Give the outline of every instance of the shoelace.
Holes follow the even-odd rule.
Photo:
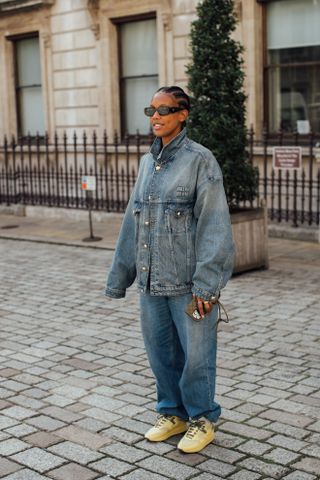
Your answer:
[[[198,431],[199,430],[203,432],[203,433],[207,433],[205,426],[205,421],[201,420],[195,420],[197,421],[192,421],[186,434],[186,437],[191,439],[195,436]]]
[[[172,416],[164,415],[160,415],[158,418],[157,423],[156,421],[155,427],[160,427],[164,424],[169,420],[170,421],[174,424],[173,418]]]

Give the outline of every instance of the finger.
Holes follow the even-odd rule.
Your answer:
[[[204,306],[207,313],[211,312],[213,308],[213,306],[211,302],[204,302]]]
[[[202,300],[198,298],[197,300],[197,304],[198,310],[202,318],[204,317],[205,313],[203,307],[203,302]]]

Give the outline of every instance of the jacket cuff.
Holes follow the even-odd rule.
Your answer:
[[[126,290],[114,289],[108,288],[108,286],[105,290],[104,295],[107,297],[115,298],[119,299],[120,298],[124,298],[126,293]]]
[[[209,292],[197,287],[198,286],[193,286],[192,289],[192,293],[206,301],[210,301],[220,296],[220,291],[218,290],[214,292]]]

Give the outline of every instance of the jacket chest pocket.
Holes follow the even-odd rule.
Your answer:
[[[173,206],[165,209],[165,216],[166,228],[168,232],[175,234],[184,233],[190,230],[191,226],[192,214],[192,207],[183,207]]]

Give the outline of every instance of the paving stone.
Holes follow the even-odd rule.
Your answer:
[[[225,431],[238,434],[242,436],[252,438],[258,440],[263,440],[268,438],[272,436],[272,433],[262,429],[259,429],[242,424],[240,424],[232,422],[226,422],[222,424],[220,428]]]
[[[22,469],[17,472],[5,477],[5,480],[47,480],[48,478],[49,477],[45,476],[39,474],[32,470],[26,469]]]
[[[24,408],[20,406],[13,406],[6,409],[2,410],[1,414],[15,419],[22,420],[37,415],[37,412],[30,409]]]
[[[275,448],[270,452],[265,455],[264,454],[264,459],[268,459],[280,464],[285,465],[292,463],[293,461],[298,459],[300,456],[299,454],[292,452],[289,451],[282,448]]]
[[[228,477],[231,480],[257,480],[261,478],[261,475],[247,470],[241,470]]]
[[[74,426],[78,426],[83,429],[86,430],[93,432],[98,432],[107,429],[108,425],[107,423],[94,418],[89,417],[85,417],[77,422],[75,422]]]
[[[84,397],[81,400],[82,402],[105,410],[112,411],[113,411],[122,407],[126,405],[125,404],[124,402],[116,399],[101,395],[96,394],[92,394]]]
[[[69,441],[85,446],[94,450],[99,450],[100,448],[113,442],[113,439],[107,437],[107,436],[96,434],[72,425],[63,428],[55,431],[55,435]]]
[[[230,463],[232,464],[237,462],[239,460],[245,456],[244,454],[225,448],[223,448],[214,444],[210,444],[205,448],[204,452],[206,456],[219,460],[223,462]]]
[[[85,410],[82,412],[83,414],[94,418],[102,421],[108,424],[116,422],[117,420],[121,418],[121,416],[113,412],[110,412],[106,410],[99,408],[92,408]]]
[[[47,431],[53,431],[59,428],[65,427],[65,423],[64,423],[60,421],[44,415],[40,415],[27,420],[26,421],[27,424],[37,427],[39,429]]]
[[[87,409],[88,407],[88,406],[83,404],[79,402],[75,402],[77,403],[73,403],[70,405],[68,405],[68,411],[76,412],[77,413]]]
[[[64,457],[72,461],[80,464],[85,465],[96,460],[101,458],[103,455],[88,448],[69,441],[67,441],[54,445],[48,448],[49,451],[62,457]]]
[[[226,448],[231,448],[236,447],[241,444],[245,442],[245,439],[241,437],[229,434],[224,432],[220,430],[218,430],[215,440],[214,439],[215,444]]]
[[[72,412],[66,409],[61,408],[56,406],[52,406],[44,408],[41,411],[42,414],[45,414],[51,417],[62,421],[65,422],[71,423],[77,421],[82,418],[82,415]]]
[[[17,453],[31,447],[30,446],[29,444],[19,440],[20,439],[12,439],[5,440],[1,442],[0,443],[0,455],[7,457],[15,453]]]
[[[268,440],[269,443],[276,446],[285,448],[289,450],[292,450],[296,452],[300,451],[300,450],[308,445],[307,441],[302,441],[289,437],[281,435],[275,435],[275,436],[269,439]]]
[[[150,453],[125,444],[119,443],[115,443],[99,449],[100,451],[107,454],[108,456],[112,456],[121,460],[124,460],[128,462],[135,463],[151,455]]]
[[[128,444],[132,444],[137,442],[137,441],[141,439],[141,435],[136,434],[136,433],[125,430],[118,427],[111,427],[107,429],[100,432],[102,434],[114,440],[117,440]],[[154,452],[157,453],[159,452]]]
[[[303,470],[309,473],[312,473],[318,475],[320,471],[320,459],[309,457],[304,457],[298,462],[290,466],[292,467]]]
[[[54,445],[62,441],[64,441],[60,438],[54,434],[47,432],[37,432],[32,434],[25,437],[23,439],[32,445],[42,448],[46,448],[50,446]]]
[[[35,432],[38,430],[35,428],[25,424],[19,424],[17,425],[6,429],[6,432],[15,437],[22,437]]]
[[[196,480],[222,480],[222,477],[214,475],[213,475],[210,473],[203,473],[198,476],[194,477],[195,479]]]
[[[46,405],[43,401],[28,397],[29,396],[23,395],[21,395],[23,394],[12,397],[10,397],[10,401],[11,403],[19,405],[23,407],[33,409],[31,410],[35,411],[42,408],[46,406]]]
[[[284,467],[283,466],[265,462],[256,458],[249,458],[239,462],[238,466],[241,466],[249,470],[259,473],[263,475],[270,475],[276,479],[282,479],[285,475],[285,474],[289,472],[288,468]]]
[[[31,468],[38,472],[43,473],[49,470],[61,465],[66,462],[65,459],[62,458],[40,449],[36,447],[27,450],[14,455],[11,458],[15,460],[21,464]]]
[[[61,386],[53,388],[54,393],[71,399],[76,400],[86,395],[88,392],[84,389],[77,387],[66,385],[62,386]]]
[[[4,368],[0,369],[0,377],[4,377],[9,378],[14,376],[20,373],[20,370],[15,369],[11,368]]]
[[[270,424],[270,422],[269,420],[265,420],[258,417],[254,417],[256,418],[252,418],[246,421],[247,424],[254,427],[263,427]]]
[[[309,429],[313,431],[320,432],[320,420],[318,421],[317,421],[309,425],[308,428]]]
[[[139,462],[138,465],[141,467],[163,475],[175,478],[175,480],[183,480],[187,479],[193,475],[198,472],[194,468],[187,466],[159,456],[154,455],[150,457]]]
[[[1,383],[2,387],[6,388],[13,391],[18,392],[22,391],[28,388],[28,385],[24,383],[15,381],[11,379],[3,382]]]
[[[317,480],[316,476],[311,474],[306,473],[302,471],[295,471],[284,477],[283,480]]]
[[[224,478],[228,476],[232,473],[237,469],[235,466],[219,461],[212,459],[210,459],[203,463],[198,466],[199,469],[216,474]]]
[[[176,451],[176,447],[165,442],[152,442],[145,440],[135,443],[135,446],[142,449],[143,450],[153,453],[157,455],[164,455],[168,453],[169,452]]]
[[[8,417],[3,416],[2,412],[1,411],[0,418],[0,430],[3,430],[19,424],[19,421]]]
[[[88,466],[102,473],[105,473],[114,477],[117,478],[125,473],[129,472],[135,469],[135,467],[128,463],[112,458],[105,458],[91,464]]]
[[[177,449],[174,449],[165,455],[165,457],[175,461],[177,461],[186,465],[192,466],[196,466],[203,462],[208,458],[203,455],[199,454],[196,453],[187,455]],[[156,452],[154,453],[158,453],[160,452]],[[205,450],[204,453],[206,453]]]
[[[11,402],[10,404],[9,402],[4,400],[0,400],[0,410],[7,408],[11,406]]]
[[[50,471],[50,478],[57,480],[92,480],[98,477],[100,475],[91,470],[75,463],[70,463],[56,469]]]
[[[16,463],[10,460],[3,458],[0,457],[0,472],[2,477],[6,475],[8,475],[21,469],[22,467]]]
[[[275,410],[270,409],[262,412],[259,416],[266,419],[290,425],[294,427],[298,427],[302,428],[306,427],[312,423],[313,419],[303,415],[299,414],[300,415],[293,414],[286,412]]]
[[[305,429],[293,427],[289,425],[277,422],[275,422],[265,427],[267,429],[280,434],[286,435],[289,437],[293,437],[299,440],[301,440],[305,439],[308,435],[308,431]]]
[[[304,454],[316,457],[320,459],[320,445],[309,445],[299,452]]]
[[[64,361],[65,364],[70,365],[75,368],[78,369],[89,371],[94,371],[102,367],[103,365],[98,363],[92,362],[77,358],[71,358]]]
[[[164,477],[161,475],[156,474],[146,470],[140,469],[136,469],[130,473],[120,477],[118,477],[122,480],[168,480],[168,477]],[[98,480],[104,480],[102,479],[104,478],[100,479]],[[106,478],[108,477],[103,477]]]
[[[272,446],[265,443],[259,442],[254,440],[250,440],[244,443],[243,443],[237,447],[237,449],[248,454],[258,456],[262,455],[266,452],[271,450]]]

